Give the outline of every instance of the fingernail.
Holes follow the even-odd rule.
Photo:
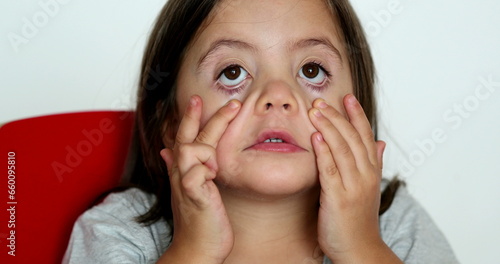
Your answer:
[[[315,115],[317,117],[321,117],[322,115],[321,111],[317,109],[313,109],[313,115]]]
[[[355,104],[357,101],[356,97],[354,95],[350,94],[348,97],[348,103],[351,104]]]
[[[316,133],[316,138],[319,142],[323,141],[323,139],[322,134],[318,133],[317,135]]]
[[[196,106],[197,105],[197,101],[195,97],[193,95],[190,99],[190,105],[192,106]]]
[[[232,100],[233,101],[228,102],[228,104],[229,108],[234,109],[238,108],[239,106],[236,102]]]
[[[328,107],[328,105],[325,101],[321,100],[318,104],[318,107],[323,109]]]

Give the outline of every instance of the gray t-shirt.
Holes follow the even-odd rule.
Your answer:
[[[154,204],[155,196],[133,188],[122,192],[108,195],[104,201],[85,212],[75,223],[63,263],[90,263],[145,264],[155,263],[168,247],[171,239],[171,229],[165,221],[160,221],[148,226],[137,223],[134,218],[145,212]],[[404,263],[446,264],[458,263],[451,248],[442,233],[422,207],[408,193],[405,187],[400,187],[390,208],[380,218],[380,229],[383,240]],[[323,264],[333,263],[325,257]]]

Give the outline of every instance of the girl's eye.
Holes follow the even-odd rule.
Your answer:
[[[328,75],[328,73],[324,70],[322,66],[316,63],[306,63],[299,71],[299,76],[304,79],[314,84],[319,85],[323,83],[326,79]]]
[[[236,86],[246,79],[248,76],[248,72],[238,65],[230,65],[221,72],[218,79],[221,84],[227,87],[232,87]]]

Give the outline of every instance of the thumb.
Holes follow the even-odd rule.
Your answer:
[[[383,167],[383,154],[385,150],[386,144],[384,141],[378,141],[376,142],[377,150],[377,157],[379,168],[382,169]]]
[[[169,175],[171,175],[173,163],[173,152],[171,149],[165,148],[160,151],[160,154],[162,158],[165,162],[168,170]]]

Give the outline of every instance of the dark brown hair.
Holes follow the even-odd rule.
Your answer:
[[[218,2],[218,0],[169,0],[161,11],[150,36],[142,63],[135,120],[134,133],[128,164],[124,180],[126,184],[138,187],[149,193],[155,194],[157,198],[156,202],[148,212],[137,219],[143,223],[152,223],[162,218],[169,221],[172,217],[170,186],[167,169],[164,162],[158,153],[164,148],[163,141],[164,136],[173,138],[175,131],[165,128],[175,126],[178,121],[176,99],[176,80],[183,57],[191,42]],[[347,0],[332,0],[326,1],[331,9],[333,15],[338,21],[348,55],[355,95],[363,107],[372,127],[376,132],[376,111],[374,94],[375,70],[368,44],[360,23],[351,6]],[[381,198],[380,215],[389,208],[399,184],[397,180],[392,182],[383,192]]]

